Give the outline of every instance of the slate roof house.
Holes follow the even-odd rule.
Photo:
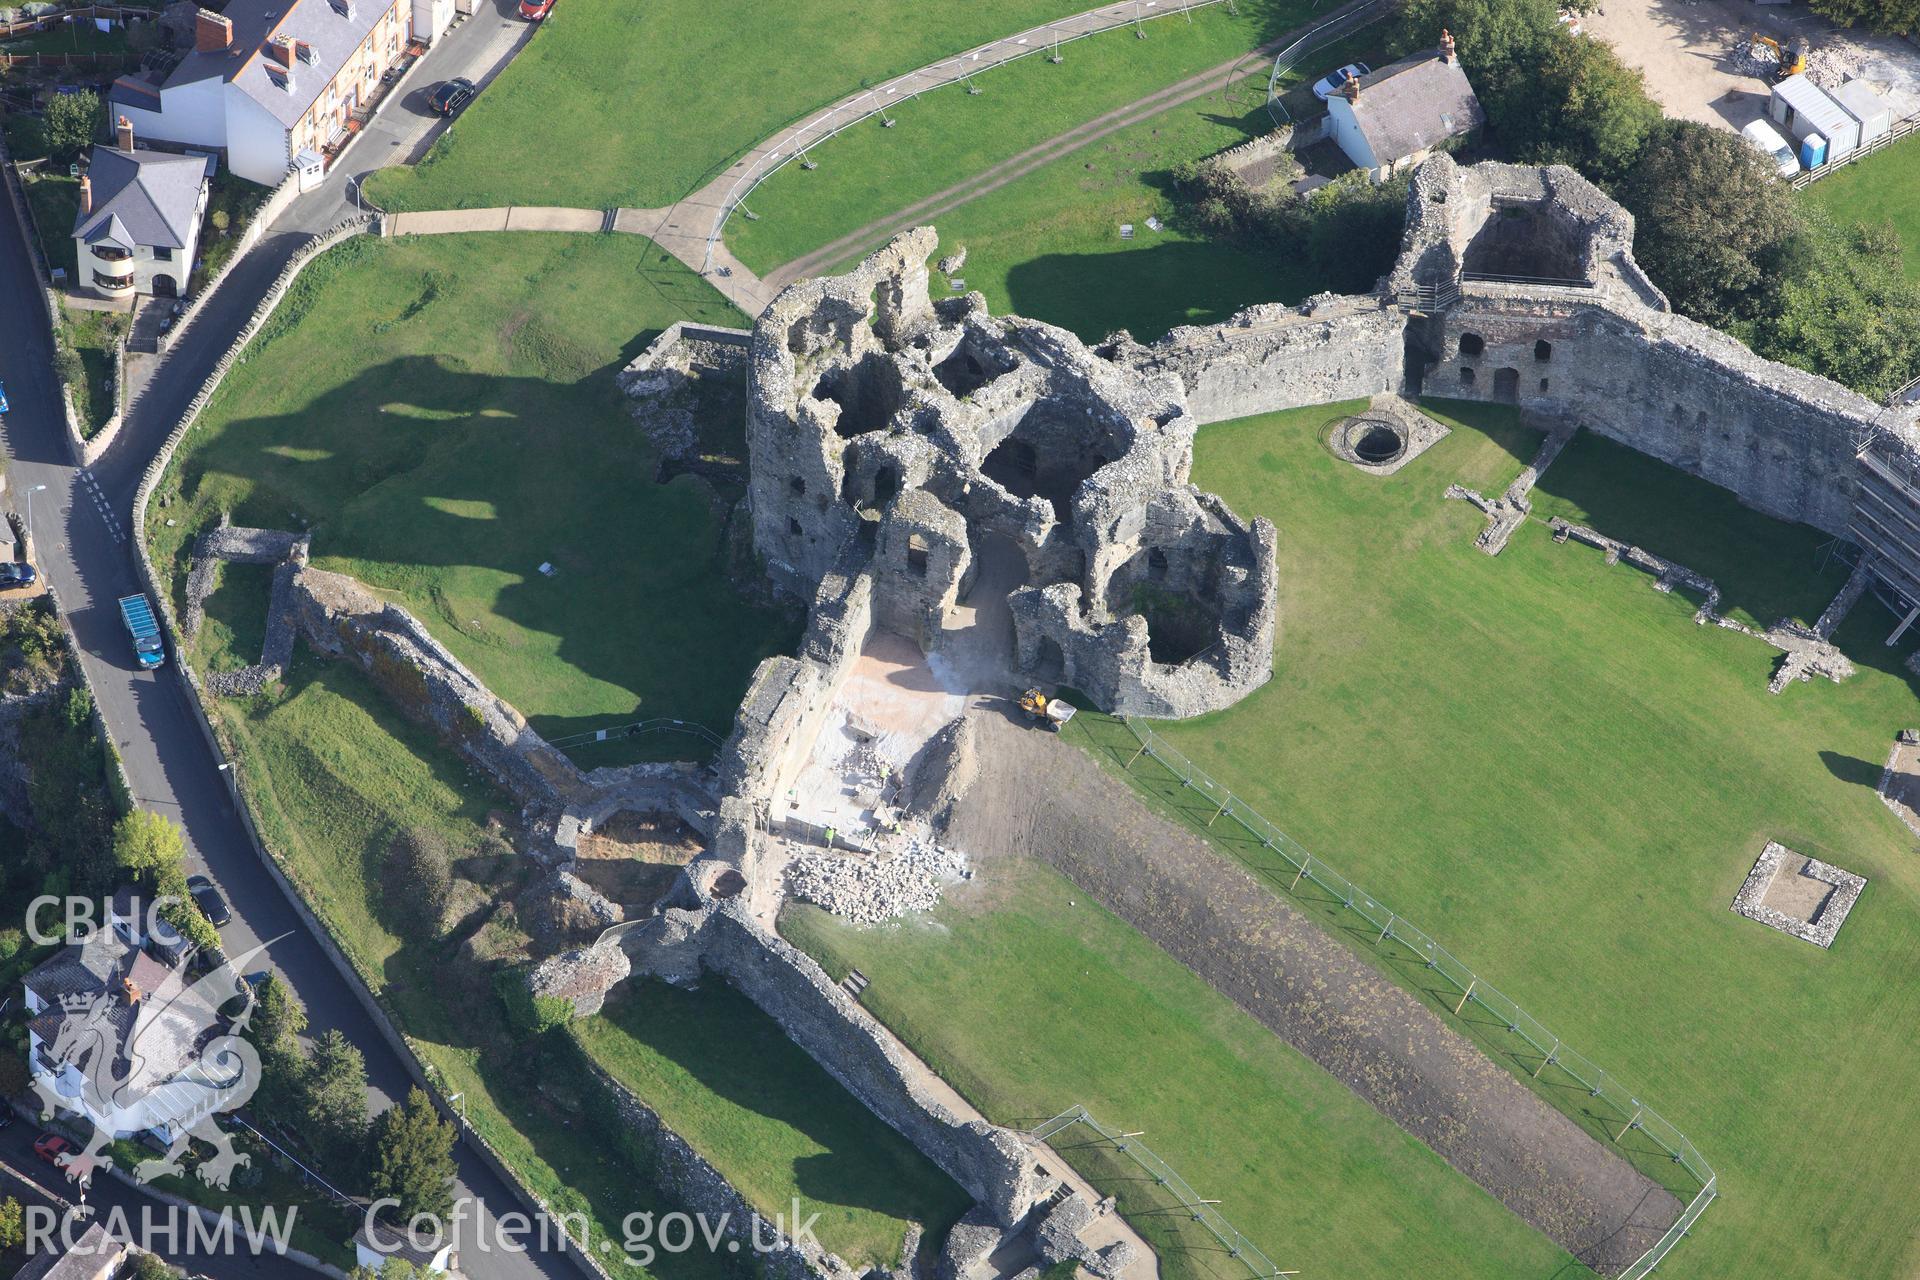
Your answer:
[[[201,223],[208,199],[210,162],[207,158],[136,149],[132,126],[123,116],[118,122],[116,147],[94,146],[80,188],[80,207],[72,232],[76,242],[77,278],[73,283],[116,298],[141,293],[169,296],[184,295],[196,253]]]
[[[1419,54],[1347,82],[1328,102],[1329,133],[1350,160],[1377,182],[1399,170],[1413,168],[1448,139],[1465,134],[1484,123],[1484,112],[1456,56],[1453,37],[1443,30],[1440,49]]]
[[[195,16],[194,48],[163,79],[150,72],[120,77],[108,92],[111,109],[129,118],[145,137],[222,152],[234,174],[269,187],[278,184],[297,160],[318,169],[323,152],[348,137],[348,121],[378,87],[383,73],[399,61],[407,43],[407,18],[413,0],[231,0],[223,14],[202,9]]]
[[[22,983],[29,1020],[28,1066],[37,1085],[51,1087],[101,1128],[118,1128],[111,1115],[95,1113],[82,1074],[72,1063],[55,1060],[52,1050],[70,1019],[92,1020],[101,1006],[119,1057],[114,1074],[125,1075],[125,1059],[136,1049],[142,1061],[142,1079],[157,1085],[148,1092],[159,1092],[198,1069],[200,1044],[219,1020],[218,1012],[201,1004],[189,985],[188,975],[163,957],[179,954],[179,938],[165,925],[166,938],[143,937],[143,910],[137,902],[123,914],[117,899],[111,927],[97,929],[81,941],[70,943],[26,975]],[[170,1142],[174,1135],[162,1125],[158,1136]]]

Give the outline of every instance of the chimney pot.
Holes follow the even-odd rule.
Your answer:
[[[1357,103],[1360,93],[1358,80],[1350,71],[1339,92],[1351,103]]]
[[[1456,52],[1456,41],[1451,35],[1450,30],[1443,28],[1440,44],[1441,56],[1442,61],[1450,64],[1455,60]]]
[[[91,212],[92,202],[92,195],[90,177],[83,174],[79,181],[78,195],[81,215],[85,216]]]
[[[130,153],[135,149],[134,131],[131,121],[124,115],[119,115],[116,121],[116,142],[119,150]]]
[[[195,51],[200,52],[219,52],[231,47],[233,36],[232,21],[223,15],[201,9],[196,12],[195,27]]]

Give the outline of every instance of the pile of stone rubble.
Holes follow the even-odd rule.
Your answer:
[[[789,894],[855,923],[876,924],[935,907],[946,885],[972,878],[964,854],[915,838],[896,851],[865,856],[810,852],[794,858],[785,871]]]

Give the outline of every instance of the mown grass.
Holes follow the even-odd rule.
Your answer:
[[[992,1120],[1024,1129],[1080,1103],[1108,1128],[1145,1132],[1144,1141],[1275,1262],[1306,1275],[1520,1277],[1543,1280],[1577,1264],[1473,1184],[1061,876],[1039,863],[995,862],[980,868],[976,885],[949,898],[931,917],[884,929],[853,927],[811,907],[791,905],[781,915],[780,930],[838,976],[856,966],[872,980],[861,1000]],[[1077,1128],[1060,1136],[1055,1149],[1119,1199],[1122,1212],[1153,1244],[1168,1280],[1248,1280],[1248,1274],[1161,1188]]]
[[[1694,602],[1653,591],[1647,576],[1528,524],[1497,560],[1472,548],[1479,513],[1436,497],[1448,481],[1505,483],[1535,443],[1506,410],[1450,405],[1455,434],[1390,479],[1337,465],[1321,443],[1332,406],[1208,427],[1199,437],[1194,478],[1246,516],[1267,515],[1279,529],[1280,630],[1272,682],[1228,712],[1158,728],[1169,741],[1312,851],[1422,928],[1691,1137],[1720,1176],[1720,1198],[1667,1264],[1695,1277],[1739,1277],[1777,1268],[1817,1277],[1906,1274],[1914,1268],[1919,1215],[1904,1190],[1920,1175],[1920,1149],[1882,1139],[1920,1124],[1909,1035],[1920,993],[1896,978],[1920,951],[1920,875],[1913,840],[1874,792],[1892,734],[1914,719],[1915,680],[1882,641],[1898,621],[1868,596],[1836,637],[1861,669],[1851,680],[1765,692],[1777,653],[1753,638],[1691,622]],[[1572,512],[1716,579],[1735,611],[1756,620],[1812,615],[1845,578],[1845,567],[1825,560],[1826,535],[1742,509],[1723,493],[1623,449],[1576,441],[1536,490],[1536,513]],[[1867,876],[1870,884],[1829,952],[1734,915],[1734,892],[1768,838]],[[1540,1060],[1500,1027],[1460,1024],[1510,1067],[1529,1072]],[[1225,852],[1274,877],[1276,860],[1220,823],[1210,833]],[[1153,769],[1132,771],[1156,803],[1181,812],[1192,800]],[[1431,1000],[1436,982],[1388,949],[1384,966]]]
[[[1209,156],[1272,129],[1264,103],[1267,83],[1263,60],[1248,60],[1253,74],[1086,146],[936,217],[943,255],[964,247],[968,257],[955,277],[984,294],[995,314],[1011,313],[1060,324],[1092,343],[1121,328],[1149,341],[1176,325],[1218,323],[1249,304],[1295,301],[1329,285],[1307,257],[1184,232],[1170,172],[1180,163]],[[1373,38],[1365,32],[1315,55],[1302,73],[1313,75],[1349,60]],[[809,218],[856,217],[857,224],[831,228],[840,235],[871,219],[872,213],[807,207]],[[877,238],[826,270],[842,269],[879,245]],[[743,244],[775,215],[756,224],[732,223]],[[794,190],[819,177],[821,172],[796,171]],[[961,97],[947,105],[970,111],[978,100]],[[1133,225],[1133,239],[1120,239],[1121,224]]]
[[[119,313],[63,307],[64,317],[60,338],[80,357],[83,376],[73,387],[75,406],[84,436],[90,437],[102,428],[117,412],[114,365],[116,347],[126,328],[126,317]]]
[[[658,1113],[666,1124],[703,1152],[765,1217],[821,1214],[814,1229],[823,1246],[858,1268],[899,1266],[904,1232],[911,1221],[924,1225],[935,1243],[972,1202],[947,1176],[840,1087],[749,999],[729,987],[708,985],[695,992],[637,978],[617,990],[600,1016],[573,1025],[585,1051]]]
[[[1853,164],[1807,187],[1799,198],[1819,205],[1840,222],[1858,224],[1891,221],[1900,236],[1907,276],[1920,281],[1920,183],[1920,135],[1914,135],[1888,147],[1879,154]]]
[[[802,0],[733,0],[722,14],[700,0],[567,0],[505,72],[481,94],[417,169],[385,169],[368,184],[369,196],[390,209],[477,208],[518,203],[595,207],[665,205],[723,171],[735,156],[788,122],[862,87],[977,44],[1086,8],[1079,0],[970,0],[961,6],[934,0]]]
[[[627,237],[520,235],[350,241],[310,266],[176,455],[147,532],[158,564],[180,590],[188,540],[228,511],[237,524],[312,529],[315,565],[350,574],[408,607],[453,652],[548,737],[655,715],[695,720],[724,735],[754,664],[793,645],[794,620],[748,604],[729,587],[721,555],[729,500],[692,475],[656,484],[657,458],[630,418],[613,374],[673,319],[739,322],[720,296],[649,243]],[[699,750],[693,738],[663,738],[641,746],[655,751]]]
[[[1147,24],[1144,41],[1128,27],[1066,45],[1058,66],[1036,55],[978,77],[979,95],[951,86],[893,108],[893,128],[872,119],[810,150],[818,169],[789,165],[760,186],[748,202],[757,220],[735,215],[727,225],[727,243],[748,267],[764,274],[874,220],[957,184],[998,162],[1199,72],[1231,62],[1263,42],[1308,22],[1313,9],[1305,0],[1263,0],[1230,13],[1224,5],[1199,10],[1189,22],[1171,14]],[[1254,77],[1229,95],[1219,136],[1237,141],[1234,131],[1260,127],[1249,114],[1264,103],[1265,78],[1258,74],[1271,59],[1248,55],[1243,69]],[[1077,198],[1065,184],[1056,184],[1056,195],[1067,207],[1046,207],[1049,215],[1071,219]],[[1118,241],[1115,227],[1093,241],[1103,246]]]

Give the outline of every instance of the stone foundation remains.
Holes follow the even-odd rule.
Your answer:
[[[1770,840],[1733,900],[1734,912],[1823,948],[1829,948],[1867,883],[1864,878],[1799,854]]]

